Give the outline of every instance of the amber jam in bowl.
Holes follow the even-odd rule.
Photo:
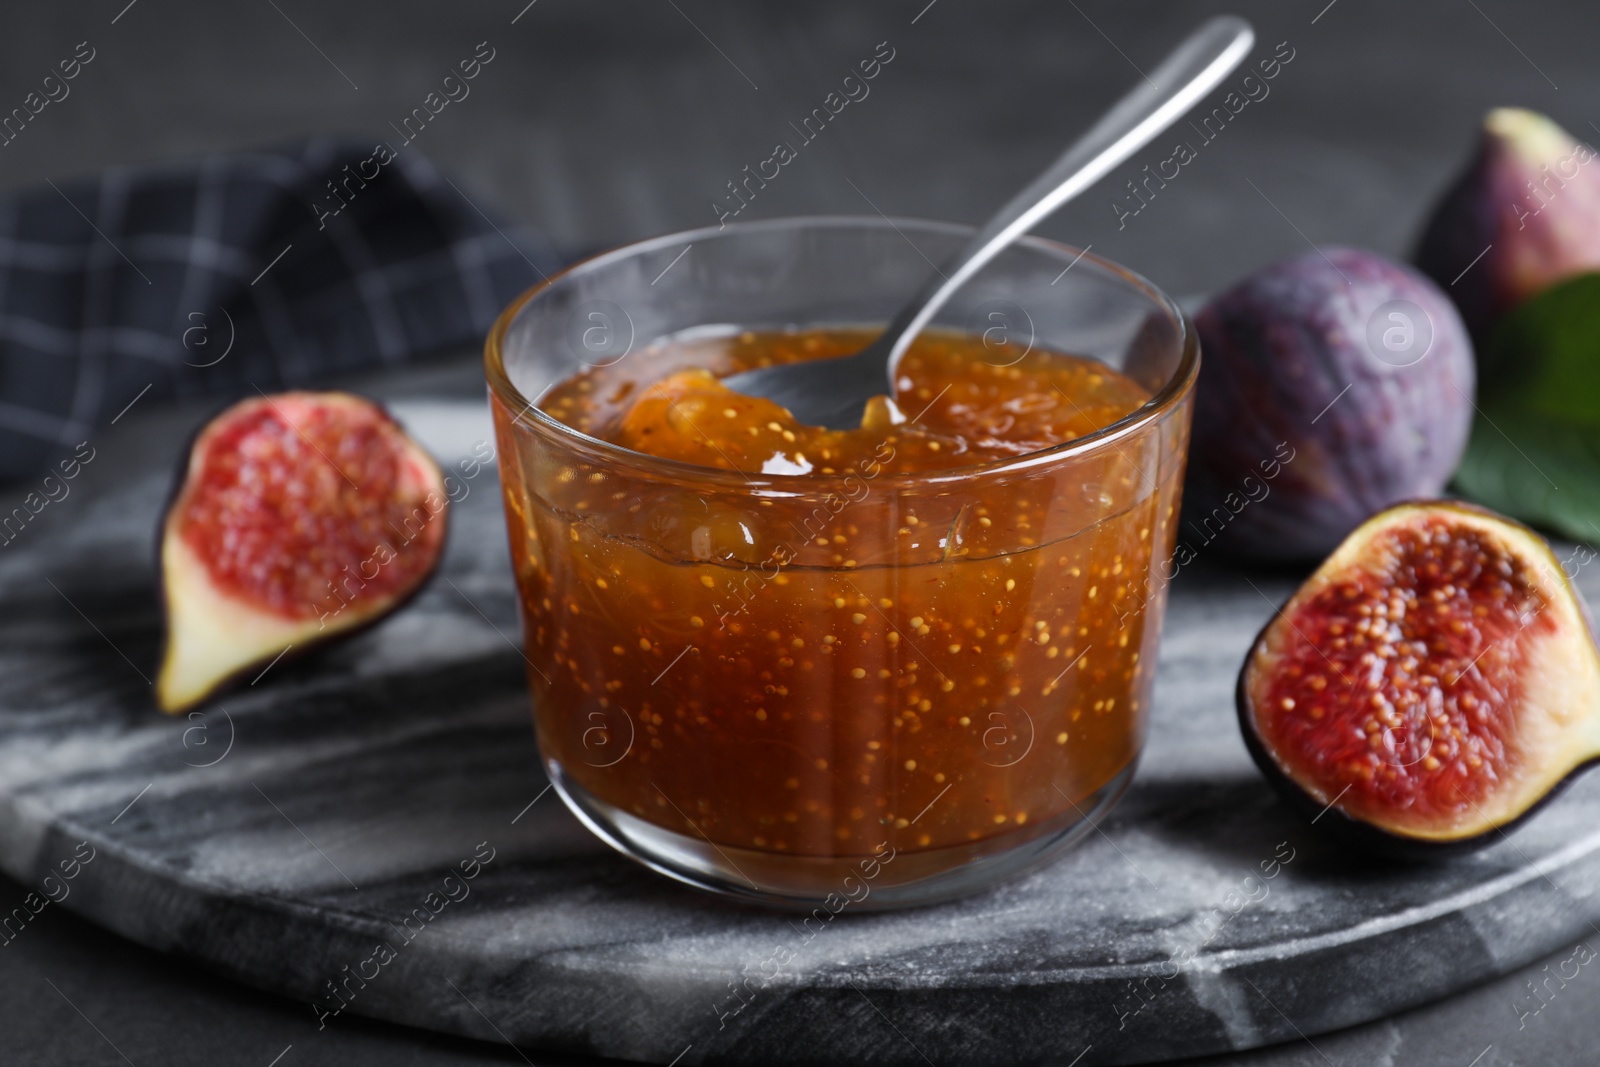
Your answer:
[[[549,779],[578,818],[618,850],[685,883],[770,903],[838,911],[925,903],[974,891],[1052,856],[1086,833],[1127,785],[1142,747],[1178,510],[1199,348],[1175,304],[1135,274],[1068,246],[1027,238],[980,271],[906,356],[892,400],[871,404],[862,428],[835,432],[797,425],[781,408],[725,390],[716,377],[765,362],[841,355],[861,346],[971,230],[909,219],[811,218],[737,224],[650,240],[590,259],[530,290],[503,313],[488,339],[486,361],[539,746]]]

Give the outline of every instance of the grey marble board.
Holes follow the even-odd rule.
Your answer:
[[[722,902],[677,886],[609,852],[545,791],[532,740],[494,469],[480,472],[455,514],[443,577],[402,613],[344,646],[278,666],[197,718],[165,718],[151,708],[146,684],[160,640],[152,539],[171,464],[191,426],[170,419],[110,429],[67,498],[47,506],[0,555],[0,867],[39,895],[136,941],[304,1004],[310,1037],[357,1014],[496,1041],[658,1063],[1136,1063],[1295,1039],[1398,1011],[1505,972],[1588,934],[1600,913],[1600,775],[1580,782],[1509,840],[1474,856],[1438,865],[1369,864],[1321,843],[1280,805],[1245,755],[1232,714],[1233,675],[1252,637],[1294,577],[1194,567],[1175,581],[1147,755],[1132,788],[1098,833],[1058,863],[986,894],[946,906],[800,926],[795,917]],[[395,409],[448,466],[489,435],[482,403],[408,402]],[[730,987],[785,948],[790,966],[736,1000]],[[27,906],[0,926],[0,941],[26,935]],[[325,991],[356,971],[345,1008]],[[1600,567],[1579,575],[1593,601]],[[446,881],[465,862],[477,877]]]

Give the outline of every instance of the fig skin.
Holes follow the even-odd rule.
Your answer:
[[[1440,495],[1464,452],[1472,425],[1475,369],[1470,340],[1452,304],[1430,281],[1409,268],[1367,251],[1328,247],[1267,266],[1214,299],[1194,317],[1203,350],[1179,538],[1198,554],[1211,545],[1229,555],[1258,562],[1296,563],[1320,559],[1365,518],[1400,501]]]
[[[1427,861],[1467,854],[1493,844],[1524,823],[1567,788],[1583,772],[1600,760],[1600,647],[1596,646],[1592,618],[1555,554],[1535,531],[1489,510],[1461,502],[1417,501],[1397,505],[1362,524],[1259,632],[1240,671],[1236,691],[1236,709],[1246,749],[1289,808],[1329,838],[1352,849],[1396,860]],[[1558,625],[1556,636],[1542,639],[1555,649],[1537,664],[1523,663],[1523,674],[1564,675],[1571,681],[1567,710],[1540,709],[1537,700],[1551,695],[1538,689],[1514,710],[1520,716],[1539,718],[1532,729],[1502,739],[1522,757],[1544,756],[1530,761],[1525,782],[1492,782],[1510,791],[1511,802],[1486,815],[1479,805],[1472,805],[1475,821],[1420,833],[1397,817],[1392,824],[1348,810],[1341,793],[1328,797],[1302,784],[1257,728],[1253,672],[1275,626],[1284,625],[1300,599],[1347,574],[1371,539],[1407,524],[1420,524],[1436,518],[1494,533],[1500,544],[1513,550],[1539,573],[1542,596]],[[1550,746],[1547,752],[1533,751],[1538,744]]]
[[[159,672],[153,687],[156,705],[172,715],[199,705],[271,663],[298,658],[332,641],[346,639],[386,618],[420,592],[437,568],[448,531],[448,497],[443,474],[429,453],[412,440],[380,404],[354,394],[292,392],[246,399],[216,414],[197,431],[186,450],[158,534],[157,554],[164,626]],[[377,428],[400,460],[401,480],[416,500],[438,498],[438,511],[429,513],[405,547],[415,546],[413,573],[400,588],[364,600],[359,594],[347,601],[331,592],[327,596],[340,607],[333,612],[285,614],[221,584],[197,550],[180,531],[182,516],[194,503],[198,483],[220,435],[238,422],[269,408],[290,419],[312,409],[354,427]],[[324,452],[314,458],[316,464],[331,463]],[[294,518],[318,517],[301,510]],[[348,571],[327,577],[347,578]]]
[[[1562,279],[1600,269],[1600,167],[1594,164],[1596,150],[1580,142],[1544,115],[1523,109],[1499,108],[1486,115],[1479,145],[1466,170],[1440,200],[1422,234],[1414,258],[1419,268],[1440,284],[1455,301],[1473,336],[1482,341],[1507,311]]]

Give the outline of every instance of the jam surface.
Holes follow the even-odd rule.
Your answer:
[[[1134,411],[1150,397],[1142,387],[1098,361],[1006,345],[988,346],[966,335],[935,333],[911,347],[899,366],[894,404],[881,397],[870,402],[861,428],[837,431],[800,424],[780,404],[728,390],[717,377],[759,367],[852,354],[876,337],[869,331],[840,330],[799,334],[742,334],[673,343],[647,361],[588,371],[559,384],[541,399],[542,409],[574,428],[641,452],[700,465],[771,475],[832,474],[853,469],[892,445],[896,471],[907,472],[942,470],[1026,454],[1089,434]]]
[[[986,348],[978,337],[941,333],[918,340],[901,365],[894,404],[875,400],[859,429],[833,431],[797,424],[782,407],[726,390],[716,378],[747,368],[858,351],[870,333],[825,330],[665,340],[610,367],[588,369],[552,387],[538,402],[547,413],[590,435],[658,456],[759,476],[765,488],[637,470],[540,442],[496,399],[508,509],[541,752],[566,781],[618,812],[720,848],[815,857],[867,856],[886,841],[902,851],[950,849],[1055,832],[1078,821],[1100,792],[1131,767],[1141,744],[1164,589],[1151,564],[1172,552],[1185,421],[1058,464],[951,479],[895,480],[893,474],[952,471],[1033,451],[1101,429],[1144,404],[1149,393],[1102,363],[1048,352]]]

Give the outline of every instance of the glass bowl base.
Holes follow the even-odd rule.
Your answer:
[[[938,848],[894,849],[887,841],[872,853],[861,855],[811,856],[725,845],[668,830],[604,802],[566,775],[558,760],[544,761],[549,780],[567,806],[587,828],[618,851],[664,875],[697,888],[767,906],[796,911],[856,912],[922,906],[970,895],[1017,876],[1056,857],[1086,837],[1125,791],[1135,771],[1136,759],[1094,793],[1057,817],[963,845]]]

